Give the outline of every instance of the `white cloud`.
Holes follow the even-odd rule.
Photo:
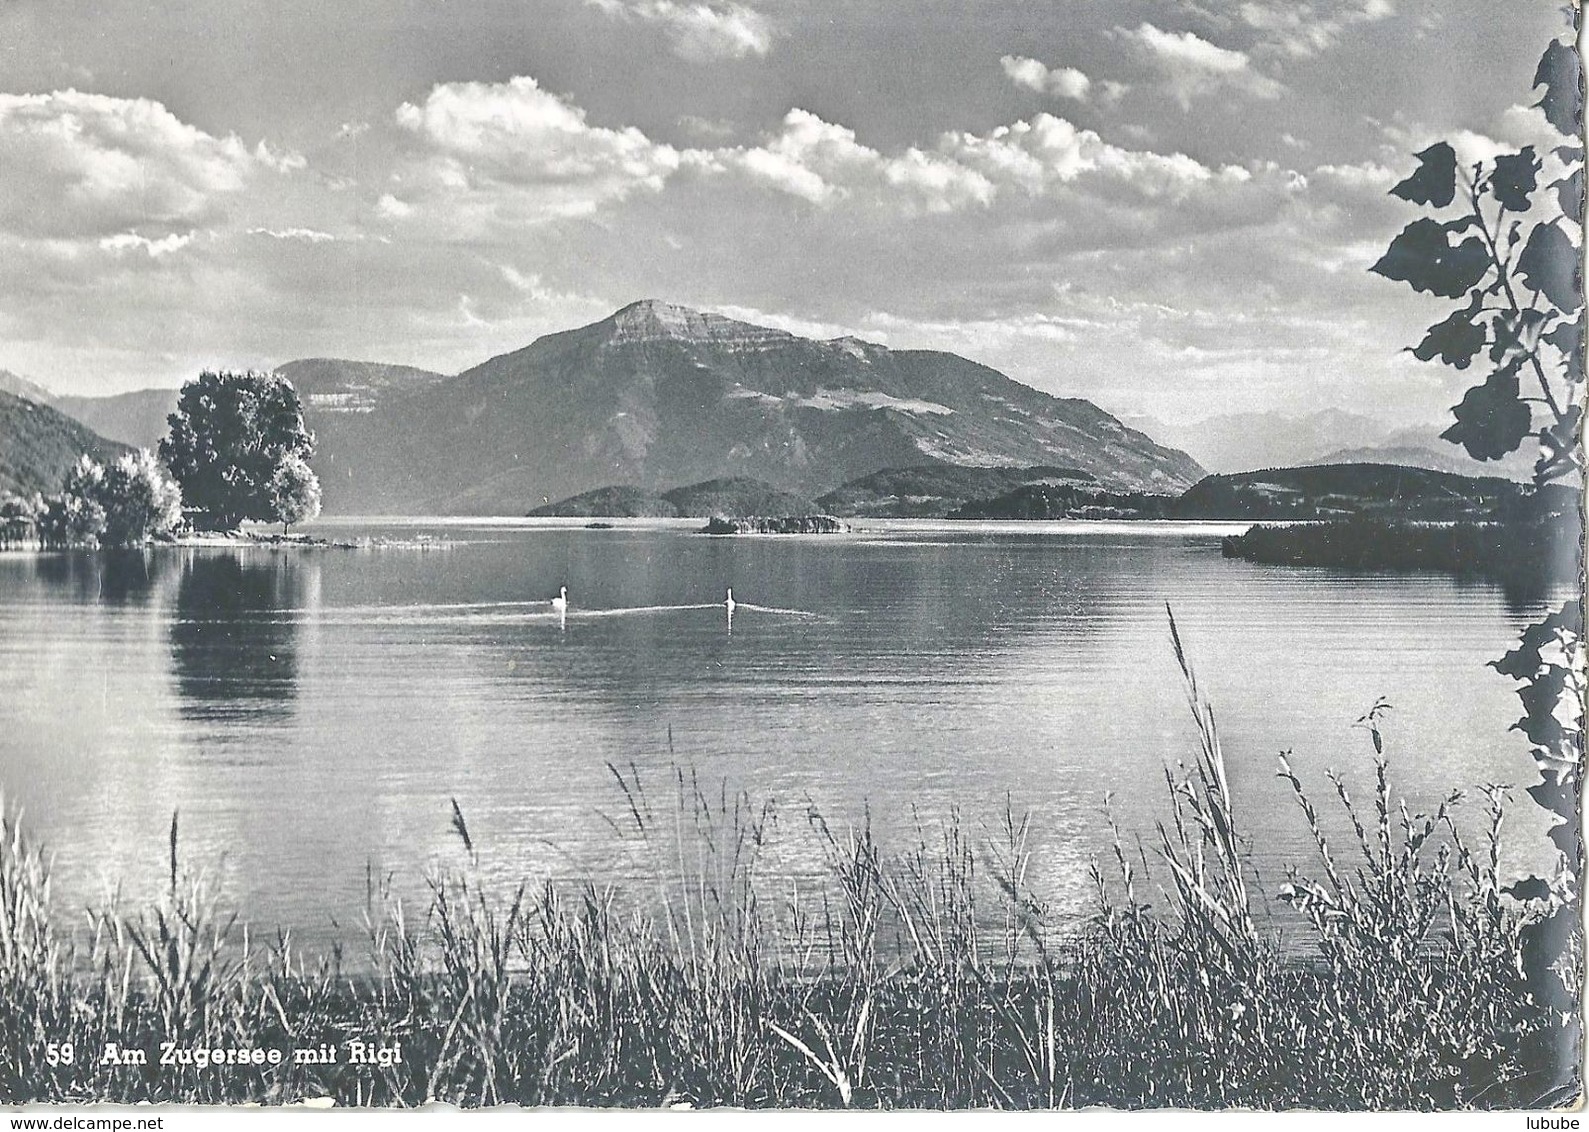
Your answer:
[[[120,233],[99,239],[99,248],[118,255],[133,251],[141,250],[153,260],[180,250],[190,244],[196,233],[190,232],[181,234],[173,234],[157,239],[151,239],[132,232]]]
[[[1031,119],[996,128],[984,136],[965,133],[945,135],[939,149],[986,176],[993,184],[1037,197],[1088,175],[1106,181],[1112,189],[1127,187],[1148,198],[1179,198],[1194,188],[1221,181],[1238,185],[1251,177],[1247,171],[1230,165],[1216,172],[1186,155],[1128,150],[1107,142],[1095,131],[1079,129],[1067,120],[1042,112]]]
[[[143,229],[169,233],[213,221],[223,212],[223,200],[240,193],[261,169],[290,170],[303,167],[301,155],[277,155],[262,143],[252,152],[234,135],[219,139],[178,119],[159,102],[69,91],[31,95],[0,94],[0,167],[5,170],[6,190],[0,194],[0,230],[33,236],[92,238]]]
[[[376,208],[378,214],[383,218],[393,220],[400,220],[406,218],[414,212],[415,207],[400,200],[388,192],[380,196],[377,201]]]
[[[692,61],[766,56],[772,47],[773,27],[762,14],[739,3],[678,2],[674,0],[586,0],[589,4],[616,18],[631,19],[660,26],[668,36],[676,54]]]
[[[1326,164],[1318,166],[1313,170],[1315,176],[1327,178],[1348,188],[1386,192],[1402,179],[1402,175],[1383,165],[1372,161],[1353,164]]]
[[[1039,93],[1081,101],[1086,101],[1093,84],[1088,76],[1080,70],[1070,67],[1050,68],[1040,61],[1022,56],[1006,55],[999,60],[1007,77],[1016,85]]]
[[[680,155],[671,147],[653,142],[635,127],[612,129],[590,125],[580,108],[541,88],[534,78],[520,76],[503,83],[451,83],[434,86],[422,105],[403,103],[396,112],[396,124],[410,135],[422,154],[420,166],[410,169],[403,188],[383,196],[377,207],[384,217],[403,217],[421,198],[443,196],[455,205],[467,203],[471,194],[485,194],[472,202],[490,210],[503,209],[500,219],[530,220],[552,216],[589,214],[605,201],[620,200],[638,189],[657,191],[680,164]]]
[[[1249,27],[1265,34],[1267,43],[1288,55],[1300,58],[1315,56],[1334,47],[1347,29],[1354,25],[1380,21],[1394,15],[1392,0],[1323,0],[1310,3],[1299,0],[1247,0],[1238,8],[1242,19]]]
[[[1259,98],[1277,98],[1286,90],[1282,84],[1254,69],[1247,53],[1220,47],[1188,31],[1179,33],[1165,31],[1144,21],[1134,32],[1119,28],[1118,34],[1135,43],[1164,75],[1169,88],[1184,109],[1189,109],[1193,99],[1221,88],[1235,89]]]
[[[1032,312],[998,318],[928,319],[901,316],[881,311],[867,313],[864,320],[869,332],[882,329],[902,342],[954,340],[971,344],[984,351],[1013,339],[1024,339],[1047,343],[1072,343],[1078,339],[1078,329],[1088,327],[1087,321],[1039,312]]]
[[[995,191],[985,176],[949,158],[912,147],[892,158],[858,142],[852,129],[825,122],[816,115],[796,107],[785,116],[780,132],[757,147],[718,150],[688,158],[708,168],[737,170],[780,191],[823,205],[860,194],[875,197],[883,188],[896,190],[898,203],[931,212],[944,212],[972,203],[987,204]]]
[[[283,229],[274,229],[262,227],[254,227],[247,229],[247,235],[263,236],[278,240],[312,243],[332,242],[336,237],[329,233],[304,227],[295,227]]]
[[[260,164],[276,172],[286,174],[307,168],[307,159],[303,154],[292,151],[277,153],[262,139],[255,147],[254,157]]]

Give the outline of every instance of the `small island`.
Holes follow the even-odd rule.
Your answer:
[[[823,534],[846,533],[852,530],[848,524],[833,516],[818,514],[814,515],[774,517],[754,516],[735,518],[718,516],[711,518],[700,533],[713,535],[762,534]]]

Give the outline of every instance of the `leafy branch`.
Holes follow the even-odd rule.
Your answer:
[[[1569,477],[1581,493],[1585,465],[1579,438],[1583,420],[1585,311],[1580,265],[1585,203],[1585,153],[1582,141],[1582,71],[1571,43],[1557,40],[1546,47],[1532,85],[1545,90],[1537,106],[1566,143],[1550,149],[1556,178],[1541,191],[1545,162],[1532,146],[1472,165],[1462,185],[1465,211],[1449,221],[1427,215],[1408,224],[1371,271],[1439,297],[1467,301],[1429,329],[1413,356],[1465,371],[1483,354],[1492,368],[1451,410],[1456,422],[1441,435],[1480,460],[1501,459],[1535,435],[1541,450],[1533,470],[1536,495],[1552,480]],[[1564,862],[1552,884],[1532,877],[1507,889],[1517,900],[1546,900],[1549,913],[1526,928],[1520,959],[1534,992],[1564,1026],[1576,1025],[1580,939],[1577,916],[1582,852],[1580,813],[1584,751],[1584,603],[1576,596],[1524,632],[1516,648],[1490,666],[1519,682],[1524,715],[1513,727],[1527,737],[1541,779],[1526,792],[1556,819],[1548,835]],[[1454,205],[1459,189],[1457,156],[1452,146],[1440,141],[1417,154],[1418,168],[1390,192],[1439,214]],[[1577,523],[1560,521],[1561,536],[1575,543],[1581,533]],[[1522,392],[1525,370],[1538,386],[1538,396]],[[1535,405],[1548,414],[1536,430]]]
[[[1536,484],[1583,472],[1583,461],[1576,441],[1582,421],[1584,310],[1579,246],[1568,227],[1582,231],[1585,150],[1577,140],[1580,114],[1579,68],[1576,54],[1563,43],[1552,43],[1540,61],[1534,85],[1547,88],[1539,105],[1554,128],[1572,140],[1550,151],[1558,175],[1548,186],[1540,184],[1545,162],[1532,146],[1472,165],[1460,182],[1456,150],[1441,141],[1416,154],[1419,168],[1393,188],[1391,194],[1439,213],[1454,205],[1460,184],[1465,211],[1450,220],[1427,216],[1406,225],[1371,271],[1436,296],[1467,301],[1429,329],[1413,355],[1465,370],[1484,352],[1493,368],[1484,381],[1470,388],[1452,412],[1456,422],[1441,435],[1479,460],[1497,460],[1519,449],[1525,439],[1535,435],[1542,449],[1534,470]],[[1524,396],[1521,379],[1526,369],[1537,385],[1539,396]],[[1549,416],[1536,431],[1534,405],[1542,406]]]

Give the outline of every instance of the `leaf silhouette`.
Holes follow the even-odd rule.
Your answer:
[[[1499,660],[1490,662],[1489,666],[1502,674],[1517,680],[1531,680],[1544,663],[1543,650],[1561,640],[1563,635],[1580,636],[1583,627],[1581,613],[1575,603],[1568,603],[1550,614],[1541,621],[1528,626],[1521,636],[1518,647],[1510,651]]]
[[[1470,236],[1454,247],[1449,243],[1445,226],[1431,219],[1425,218],[1412,222],[1394,239],[1384,256],[1369,269],[1389,279],[1406,282],[1415,289],[1454,299],[1460,297],[1483,278],[1492,263],[1483,242],[1478,236]]]
[[[1486,335],[1483,327],[1470,321],[1477,302],[1467,308],[1457,310],[1441,322],[1429,328],[1424,339],[1412,352],[1420,361],[1430,361],[1438,355],[1443,363],[1459,369],[1466,369],[1485,343]],[[1475,300],[1482,297],[1475,291]]]
[[[1584,323],[1580,320],[1560,322],[1550,333],[1543,335],[1542,340],[1555,348],[1562,353],[1569,378],[1574,383],[1582,380],[1584,373]]]
[[[1576,791],[1552,775],[1545,775],[1542,781],[1527,788],[1526,792],[1540,806],[1550,812],[1564,817],[1576,814]]]
[[[1584,171],[1581,165],[1567,177],[1553,183],[1552,187],[1556,189],[1558,204],[1562,212],[1570,217],[1581,217],[1584,209],[1585,182]]]
[[[1457,422],[1441,434],[1442,439],[1462,445],[1473,458],[1481,460],[1499,459],[1517,449],[1523,438],[1531,432],[1532,420],[1530,406],[1519,398],[1518,362],[1493,373],[1482,385],[1471,388],[1452,412]]]
[[[1501,205],[1510,211],[1526,212],[1530,204],[1529,198],[1536,187],[1540,162],[1531,145],[1514,155],[1503,155],[1495,158],[1493,171],[1490,178],[1490,187]]]
[[[1581,294],[1579,270],[1579,249],[1556,222],[1536,226],[1530,234],[1528,241],[1518,260],[1516,269],[1530,289],[1540,292],[1558,310],[1564,313],[1575,312],[1581,304]]]
[[[1503,888],[1503,892],[1519,901],[1534,900],[1547,900],[1550,895],[1550,888],[1547,882],[1536,876],[1530,876]]]
[[[1415,155],[1421,164],[1416,171],[1390,190],[1391,194],[1412,202],[1442,208],[1450,204],[1454,198],[1456,179],[1456,157],[1453,148],[1443,140]]]
[[[1545,85],[1546,91],[1538,106],[1555,129],[1564,135],[1575,136],[1581,132],[1582,111],[1581,78],[1580,64],[1576,52],[1566,44],[1554,40],[1546,49],[1539,62],[1534,79],[1534,87]]]

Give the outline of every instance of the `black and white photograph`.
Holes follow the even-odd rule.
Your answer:
[[[156,1130],[166,1111],[649,1110],[1496,1112],[1559,1128],[1584,1105],[1583,738],[1584,85],[1574,0],[0,0],[0,1105],[12,1119],[106,1108]]]

